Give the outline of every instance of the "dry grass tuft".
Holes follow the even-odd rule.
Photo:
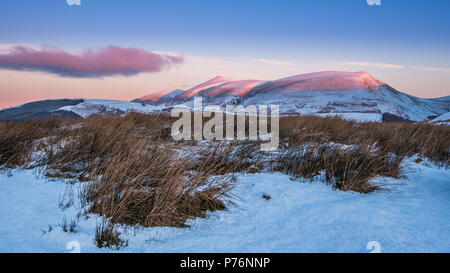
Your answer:
[[[109,162],[98,165],[95,169],[95,173],[100,174],[86,190],[85,195],[88,202],[92,204],[90,211],[110,218],[112,222],[132,225],[139,224],[143,226],[182,226],[188,218],[200,215],[206,211],[212,211],[225,208],[225,204],[221,200],[226,194],[231,184],[228,177],[215,177],[211,176],[221,167],[208,164],[193,167],[193,160],[189,157],[179,161],[170,155],[171,151],[165,147],[159,147],[144,139],[137,142],[126,150],[120,148],[113,152]]]
[[[52,120],[36,121],[10,122],[0,122],[0,166],[7,168],[12,168],[25,165],[28,161],[29,163],[34,142],[51,134],[60,126],[68,121],[64,121],[60,119],[50,119]]]
[[[448,166],[450,162],[450,126],[439,126],[423,123],[378,123],[374,122],[360,123],[344,120],[337,117],[328,117],[324,118],[312,116],[294,116],[280,118],[280,136],[282,140],[291,146],[299,145],[311,142],[316,143],[322,143],[333,142],[351,145],[366,145],[374,142],[380,150],[402,156],[411,156],[417,154],[424,156],[437,163]]]
[[[324,172],[325,181],[330,184],[336,189],[347,191],[355,191],[363,193],[368,193],[378,188],[370,183],[370,180],[377,176],[393,177],[398,178],[400,175],[400,165],[403,158],[375,150],[372,145],[348,147],[341,147],[340,145],[318,144],[310,144],[292,148],[285,152],[280,154],[277,160],[275,160],[275,170],[291,175],[294,179],[302,177],[302,178],[313,179]]]
[[[109,248],[118,250],[119,249],[127,246],[128,242],[121,239],[120,236],[121,234],[117,230],[116,226],[107,220],[103,219],[101,223],[97,224],[96,228],[95,237],[95,241],[98,248]]]

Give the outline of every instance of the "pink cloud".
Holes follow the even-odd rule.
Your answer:
[[[176,56],[164,54],[159,54],[136,48],[123,48],[115,46],[110,46],[96,50],[88,49],[78,55],[72,54],[60,49],[50,48],[45,48],[38,50],[27,46],[19,45],[10,46],[9,52],[5,54],[0,54],[0,68],[12,70],[22,70],[43,71],[65,77],[96,77],[120,75],[128,76],[137,74],[143,72],[159,72],[173,65],[183,63],[185,59],[181,56]]]

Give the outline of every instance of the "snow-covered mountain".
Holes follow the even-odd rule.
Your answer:
[[[59,109],[65,111],[72,112],[78,115],[83,118],[99,114],[115,114],[119,115],[124,114],[131,111],[143,113],[149,113],[161,110],[159,107],[145,104],[124,101],[110,100],[88,99],[83,99],[85,100],[81,103],[74,105],[65,106]]]
[[[158,105],[162,108],[167,109],[179,104],[183,104],[189,107],[193,107],[193,96],[202,96],[204,105],[212,104],[224,106],[225,104],[260,105],[276,104],[280,106],[280,113],[285,114],[318,115],[323,116],[337,115],[345,118],[368,121],[398,121],[402,120],[423,121],[440,115],[450,110],[450,96],[437,99],[422,99],[400,92],[365,72],[350,72],[328,71],[294,76],[273,81],[251,80],[234,81],[221,76],[216,77],[183,92],[173,93],[171,99],[154,100],[148,101],[138,98],[139,102]]]
[[[305,115],[336,116],[361,121],[426,121],[442,115],[450,111],[450,96],[434,99],[427,99],[419,98],[400,92],[365,72],[348,72],[328,71],[293,76],[273,81],[255,80],[241,80],[235,81],[222,76],[216,77],[187,90],[172,89],[153,93],[136,99],[131,102],[121,101],[83,99],[75,100],[54,100],[35,102],[0,111],[0,120],[20,120],[31,118],[54,116],[85,117],[98,114],[122,114],[129,111],[134,111],[146,113],[152,112],[169,111],[172,107],[182,104],[193,109],[193,97],[199,96],[203,97],[203,106],[214,104],[224,106],[228,104],[243,105],[267,105],[274,104],[279,105],[280,113],[284,115],[300,114]]]
[[[1,110],[0,113],[0,120],[6,121],[10,120],[21,121],[31,119],[39,119],[53,117],[82,118],[100,114],[108,114],[121,115],[131,111],[146,113],[154,112],[162,110],[158,106],[154,106],[145,104],[123,101],[110,100],[88,99],[55,99],[53,100],[46,100],[28,103],[14,107]]]

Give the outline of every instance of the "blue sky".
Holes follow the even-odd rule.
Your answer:
[[[239,60],[271,60],[295,64],[288,68],[266,68],[262,73],[254,62],[256,73],[251,73],[251,66],[243,65],[246,70],[235,75],[275,78],[283,73],[294,74],[319,70],[364,70],[406,92],[419,96],[442,96],[450,94],[450,15],[450,0],[381,0],[381,6],[369,6],[365,0],[213,0],[170,0],[160,1],[138,0],[81,0],[81,6],[68,6],[65,0],[1,0],[0,5],[0,44],[16,44],[49,45],[68,50],[79,50],[110,45],[143,48],[147,50],[180,54],[197,58],[209,58],[218,62],[208,71],[221,74],[220,68],[235,64],[239,67]],[[185,82],[189,83],[212,76],[199,70],[198,76],[186,75]],[[150,84],[145,90],[150,91],[164,87],[162,82],[155,85]],[[382,64],[393,64],[403,68],[383,68]],[[189,67],[190,63],[188,57],[185,66]],[[150,75],[153,80],[158,75]],[[168,89],[174,85],[167,84]]]

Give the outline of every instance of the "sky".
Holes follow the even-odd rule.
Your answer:
[[[163,0],[81,0],[79,5],[69,5],[73,0],[1,0],[0,5],[0,108],[42,99],[59,98],[93,98],[129,100],[162,90],[175,88],[186,89],[219,75],[238,80],[243,79],[271,80],[303,73],[334,70],[351,71],[366,71],[400,91],[419,97],[440,97],[450,95],[450,0],[381,0],[381,5],[369,5],[366,0]]]

